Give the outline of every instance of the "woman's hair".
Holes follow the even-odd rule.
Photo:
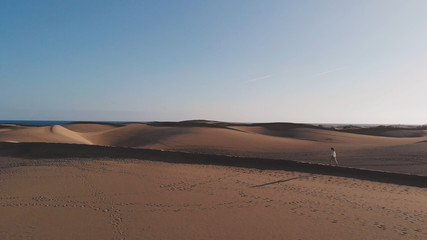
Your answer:
[[[331,146],[331,150],[335,151],[336,150],[332,147]]]

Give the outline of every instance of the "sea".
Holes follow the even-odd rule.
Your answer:
[[[129,121],[125,122],[127,121],[45,121],[37,120],[39,121],[21,120],[0,120],[0,124],[16,124],[20,125],[39,126],[48,126],[59,125],[63,125],[74,122],[82,122],[101,123],[111,123],[118,124],[125,123],[129,123]],[[132,122],[135,123],[148,123],[146,122]]]

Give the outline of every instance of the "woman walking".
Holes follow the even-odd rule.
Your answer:
[[[335,161],[336,166],[338,166],[338,160],[337,162],[336,152],[334,148],[332,146],[331,148],[331,152],[330,165],[332,165],[332,161]]]

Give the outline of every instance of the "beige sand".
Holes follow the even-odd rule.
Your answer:
[[[426,130],[413,131],[415,137],[408,137],[407,129],[396,129],[385,132],[374,128],[369,131],[365,130],[362,134],[316,128],[309,125],[292,124],[280,125],[244,125],[223,123],[219,126],[208,122],[203,124],[190,122],[184,125],[170,124],[165,123],[156,125],[138,124],[116,124],[78,123],[61,126],[17,126],[3,125],[0,134],[0,141],[31,142],[50,142],[73,143],[161,149],[176,150],[188,150],[201,151],[205,150],[220,151],[227,149],[231,151],[274,152],[298,152],[310,150],[319,150],[331,145],[335,145],[342,150],[348,150],[412,144],[427,140]]]
[[[101,159],[42,159],[32,160],[4,157],[0,157],[0,239],[215,239],[423,239],[427,239],[427,189],[366,181],[348,178],[284,171],[260,170],[229,167],[164,163],[139,160]]]
[[[238,156],[293,160],[320,163],[329,163],[329,149],[334,146],[337,151],[339,163],[343,166],[413,174],[427,176],[427,128],[388,127],[354,128],[333,130],[309,125],[285,123],[269,124],[242,124],[205,121],[186,121],[188,122],[139,124],[135,123],[125,124],[79,123],[69,124],[62,126],[49,126],[39,127],[8,125],[0,125],[0,142],[32,142],[67,143],[140,148]]]

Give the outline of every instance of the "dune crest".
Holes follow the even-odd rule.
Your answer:
[[[50,130],[54,135],[61,136],[65,139],[66,138],[70,139],[70,141],[78,143],[80,143],[92,145],[92,142],[88,140],[76,132],[72,131],[68,129],[58,125],[53,125],[55,126],[51,126]]]

